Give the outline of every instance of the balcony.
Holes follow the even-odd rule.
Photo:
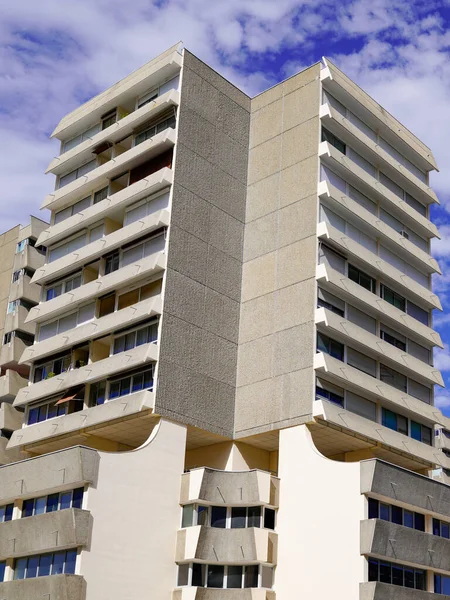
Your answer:
[[[396,212],[402,215],[402,220],[419,234],[426,238],[435,237],[439,237],[439,233],[435,224],[419,213],[387,188],[353,161],[331,145],[326,142],[322,142],[319,147],[319,157],[324,164],[329,166],[340,176],[352,185],[356,185],[364,193],[377,200],[388,210],[393,207]]]
[[[46,173],[50,172],[56,175],[60,175],[73,169],[92,158],[94,148],[105,142],[115,144],[132,134],[135,129],[168,110],[179,105],[180,94],[177,90],[173,89],[166,92],[148,104],[132,112],[115,123],[106,129],[101,131],[90,138],[82,142],[73,148],[53,159],[47,168]]]
[[[420,284],[407,275],[403,273],[393,266],[336,228],[324,222],[319,222],[317,229],[317,236],[321,239],[329,240],[345,255],[353,258],[360,262],[363,261],[369,265],[380,277],[388,283],[392,283],[395,287],[400,287],[408,297],[414,295],[419,303],[426,303],[430,309],[437,308],[442,311],[442,306],[438,297],[429,289]]]
[[[21,389],[14,402],[14,406],[25,406],[31,402],[55,395],[72,387],[92,383],[140,366],[157,361],[159,350],[157,344],[147,344],[88,364],[80,368],[67,371],[55,376],[33,384]]]
[[[0,377],[0,402],[10,402],[14,400],[20,389],[28,385],[28,379],[19,375],[16,371],[11,370],[7,370],[5,374]]]
[[[147,318],[161,314],[162,310],[162,301],[160,295],[147,299],[102,317],[94,319],[65,332],[54,336],[26,348],[25,352],[21,358],[21,362],[32,362],[50,356],[79,344],[93,339],[102,337],[125,327],[131,327]]]
[[[9,343],[1,346],[0,353],[0,364],[3,369],[7,369],[18,364],[22,355],[24,351],[27,347],[25,343],[20,339],[14,336]]]
[[[169,128],[160,133],[103,164],[98,166],[85,175],[49,194],[44,200],[41,209],[46,208],[54,211],[65,207],[87,195],[97,188],[108,185],[110,180],[122,174],[126,171],[137,167],[143,163],[173,147],[176,141],[175,129]]]
[[[374,165],[378,165],[388,177],[399,180],[401,186],[408,191],[419,200],[426,204],[435,202],[439,203],[437,196],[429,186],[416,177],[404,166],[397,161],[375,141],[370,138],[360,129],[341,114],[332,106],[325,104],[320,107],[320,116],[323,124],[333,133],[344,140],[350,140],[349,144],[357,152],[366,155],[367,159]]]
[[[93,124],[96,120],[100,121],[101,115],[115,107],[126,99],[135,101],[136,97],[151,89],[163,81],[169,80],[178,74],[182,65],[183,59],[179,51],[179,43],[149,62],[143,68],[132,73],[110,88],[90,100],[64,117],[59,123],[51,135],[59,139],[69,139]]]
[[[5,429],[9,431],[13,431],[21,428],[23,419],[23,413],[17,410],[10,404],[6,402],[2,402],[0,405],[0,430]]]
[[[0,505],[20,499],[43,495],[50,493],[57,489],[71,489],[89,484],[96,484],[99,465],[99,457],[97,451],[83,447],[75,447],[25,460],[0,467]]]
[[[446,427],[450,425],[448,417],[444,416],[440,410],[381,381],[325,353],[316,353],[314,361],[314,367],[317,375],[326,374],[326,379],[331,380],[334,384],[344,388],[375,402],[383,398],[383,405],[395,412],[400,409],[403,414],[413,419],[417,418],[421,421],[428,421],[430,428],[436,423]]]
[[[95,431],[93,435],[112,441],[112,444],[105,449],[118,450],[114,443],[129,446],[138,445],[147,439],[153,424],[146,429],[139,416],[151,416],[154,406],[154,392],[143,390],[105,402],[104,404],[47,420],[33,425],[23,427],[13,433],[7,448],[38,449],[42,452],[46,452],[67,446],[67,436],[71,435],[71,445],[82,444],[86,439],[86,433]],[[135,435],[139,437],[139,442],[135,444]],[[57,439],[64,435],[64,440]]]
[[[45,598],[49,600],[85,600],[86,596],[86,583],[83,577],[76,575],[70,575],[63,574],[57,575],[4,582],[0,584],[0,597],[9,600],[31,600]]]
[[[422,568],[436,569],[450,571],[450,540],[427,533],[379,519],[369,519],[361,522],[360,541],[361,555],[369,555],[386,559],[410,564]]]
[[[196,560],[224,564],[260,563],[277,564],[277,534],[269,530],[257,528],[226,529],[198,526],[178,530],[175,562],[191,562]]]
[[[372,333],[339,315],[325,308],[316,309],[315,321],[318,329],[335,339],[345,344],[349,344],[356,349],[376,360],[382,362],[395,369],[399,367],[402,371],[406,371],[408,375],[421,382],[430,385],[437,384],[444,388],[444,382],[440,371],[387,342]]]
[[[31,278],[27,275],[22,275],[17,282],[11,284],[10,290],[9,301],[13,301],[17,299],[25,299],[37,303],[40,301],[41,290],[40,287],[31,282]],[[40,266],[41,268],[44,263],[44,256]]]
[[[4,333],[8,333],[19,329],[28,333],[34,335],[35,331],[35,327],[33,325],[25,323],[26,319],[28,315],[28,310],[23,306],[16,306],[13,313],[7,313],[5,319],[4,329]]]
[[[111,273],[100,277],[73,290],[48,301],[42,303],[30,310],[26,323],[39,323],[53,317],[57,317],[77,308],[80,304],[120,289],[125,281],[127,286],[138,285],[140,281],[147,282],[150,278],[166,269],[167,256],[161,252],[157,252],[149,256]]]
[[[13,270],[16,271],[26,268],[36,270],[44,264],[45,260],[45,254],[40,253],[35,247],[28,245],[27,244],[22,252],[16,254],[14,258],[14,265]]]
[[[243,589],[219,589],[196,587],[184,587],[173,591],[172,596],[172,600],[276,600],[276,595],[274,591],[261,588]]]
[[[58,278],[70,273],[88,263],[100,258],[105,254],[119,248],[123,245],[163,227],[167,227],[170,222],[170,213],[166,210],[161,210],[142,219],[124,227],[81,248],[77,251],[60,258],[51,263],[47,263],[35,273],[31,283],[38,283],[42,285],[53,279]]]
[[[344,96],[349,107],[360,104],[375,117],[378,123],[381,135],[386,134],[388,140],[394,136],[403,142],[405,149],[405,155],[410,156],[415,163],[419,160],[423,170],[437,169],[437,165],[429,148],[369,96],[362,89],[358,87],[328,59],[326,59],[326,67],[321,72],[321,80],[326,90],[328,90],[338,98]]]
[[[437,597],[440,600],[450,600],[450,596],[444,595],[437,595],[430,592],[401,587],[384,583],[374,582],[360,583],[360,591],[359,600],[436,600]]]
[[[100,202],[91,206],[83,211],[68,218],[55,225],[49,227],[43,231],[38,240],[38,243],[49,246],[97,222],[100,218],[124,209],[130,205],[171,185],[173,180],[173,170],[167,167],[164,167],[156,172],[130,185],[124,189],[112,194]]]
[[[320,181],[318,189],[318,194],[320,198],[329,204],[331,208],[338,212],[342,212],[341,216],[347,220],[349,212],[363,220],[365,224],[370,226],[372,230],[372,237],[382,239],[394,251],[406,257],[407,261],[419,269],[425,270],[430,273],[437,273],[442,274],[439,266],[436,260],[426,252],[410,241],[381,220],[380,218],[369,211],[336,187],[326,181]]]
[[[388,503],[392,501],[397,504],[404,504],[415,507],[421,512],[432,512],[448,521],[450,512],[450,486],[422,475],[418,474],[379,460],[367,460],[360,463],[361,480],[360,485],[361,494],[369,494],[378,498],[384,498]]]
[[[398,456],[398,462],[409,468],[433,468],[437,465],[450,469],[450,459],[435,447],[426,444],[384,426],[380,423],[360,416],[326,400],[315,400],[313,404],[313,416],[317,423],[331,426],[331,431],[318,431],[313,427],[313,436],[316,446],[325,454],[331,455],[357,449],[369,449],[375,457],[393,460],[393,453]],[[334,439],[336,429],[350,436],[347,440],[341,436]],[[401,456],[405,457],[403,463]]]
[[[358,308],[369,313],[375,313],[381,319],[408,337],[417,338],[418,343],[432,344],[443,348],[443,344],[439,333],[398,309],[375,294],[364,288],[327,264],[319,264],[316,271],[316,279],[320,282],[322,287]]]
[[[52,552],[88,545],[92,526],[92,520],[89,512],[81,509],[66,509],[21,519],[16,519],[0,524],[0,560],[19,557],[37,553]]]
[[[279,479],[264,471],[256,470],[234,472],[230,471],[221,471],[208,468],[192,469],[182,476],[180,503],[185,504],[197,501],[201,502],[236,505],[259,505],[263,504],[277,507],[279,500]]]

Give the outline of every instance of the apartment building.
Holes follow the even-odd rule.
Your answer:
[[[430,254],[430,240],[439,233],[429,218],[429,206],[439,200],[429,185],[429,172],[437,168],[431,151],[326,58],[252,99],[178,44],[60,120],[52,136],[61,141],[61,151],[47,169],[56,179],[55,189],[42,203],[52,214],[50,224],[41,231],[35,244],[47,251],[30,282],[41,287],[40,302],[30,309],[24,323],[37,328],[34,343],[23,348],[18,366],[30,370],[29,384],[19,389],[12,405],[25,413],[23,426],[13,432],[6,448],[27,457],[0,468],[0,538],[0,598],[91,600],[151,598],[176,600],[286,600],[294,597],[363,600],[450,598],[450,460],[446,442],[450,421],[434,405],[434,387],[444,382],[433,364],[433,348],[443,343],[432,327],[432,310],[442,308],[430,282],[440,267]]]
[[[5,450],[13,431],[22,428],[23,416],[23,409],[13,408],[13,402],[19,390],[28,385],[29,366],[19,363],[24,348],[34,343],[35,325],[25,322],[31,308],[40,302],[40,287],[30,282],[37,268],[44,264],[44,251],[36,245],[37,239],[43,230],[48,227],[48,223],[32,216],[28,225],[23,227],[19,225],[0,235],[0,439],[0,465],[16,461],[27,456],[18,449]]]

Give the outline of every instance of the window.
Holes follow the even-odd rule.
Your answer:
[[[380,286],[380,296],[386,301],[400,310],[406,312],[405,308],[406,306],[406,299],[389,288],[382,284]]]
[[[168,191],[160,195],[147,197],[127,209],[125,213],[124,226],[125,226],[144,218],[149,215],[168,206],[170,193]]]
[[[16,559],[14,566],[14,579],[17,580],[65,573],[66,574],[75,574],[75,569],[77,552],[76,548],[65,551],[45,554]]]
[[[342,407],[344,406],[344,389],[338,387],[331,384],[322,382],[318,379],[316,379],[316,399],[319,400],[325,399],[334,403]]]
[[[121,267],[124,267],[140,260],[145,257],[149,256],[159,250],[163,250],[165,243],[165,234],[160,233],[144,241],[123,250],[122,256]]]
[[[113,353],[116,354],[129,350],[135,347],[149,343],[153,343],[157,341],[158,327],[157,321],[154,321],[146,326],[124,334],[118,337],[114,340],[114,344]]]
[[[43,380],[55,375],[58,375],[64,372],[68,371],[71,365],[71,354],[66,354],[42,363],[36,363],[34,367],[34,377],[33,382],[35,383]]]
[[[400,373],[380,363],[380,380],[398,389],[403,392],[407,393],[407,377]]]
[[[317,351],[326,353],[339,360],[343,361],[344,357],[344,345],[334,340],[323,334],[319,333],[317,335]]]
[[[324,290],[318,287],[318,298],[317,303],[318,307],[322,307],[327,309],[337,314],[342,317],[344,317],[345,311],[345,302],[335,296]]]
[[[95,301],[89,304],[79,308],[77,312],[71,313],[54,321],[47,323],[42,323],[39,328],[39,334],[38,341],[40,342],[54,336],[74,328],[94,318],[95,316]]]
[[[345,408],[349,411],[359,415],[372,421],[376,421],[377,405],[373,402],[351,392],[347,390],[345,400]]]
[[[34,336],[26,332],[19,330],[15,330],[4,334],[3,341],[4,346],[13,342],[14,338],[20,339],[26,346],[31,346],[34,342]]]
[[[82,410],[84,405],[84,396],[85,392],[84,387],[82,387],[67,391],[63,396],[59,395],[53,398],[52,401],[36,406],[32,405],[29,406],[28,411],[27,425],[31,425],[51,419],[56,417],[61,416]]]
[[[33,238],[26,238],[18,243],[16,249],[16,253],[18,253],[22,252],[25,248],[25,247],[29,245],[33,247],[35,246],[36,240]]]
[[[411,426],[411,437],[416,440],[431,446],[432,444],[432,429],[426,426],[411,420],[410,424]]]
[[[442,521],[438,519],[433,518],[433,535],[441,537],[448,539],[450,538],[450,524],[447,522]]]
[[[147,389],[153,390],[153,375],[154,367],[152,364],[150,367],[132,374],[104,382],[99,382],[91,386],[90,406],[105,403],[105,401],[110,400],[139,391]]]
[[[100,298],[99,299],[99,306],[98,317],[100,318],[105,316],[114,312],[115,308],[115,293],[113,292]]]
[[[405,435],[408,435],[408,419],[405,417],[387,409],[383,408],[382,411],[382,425]]]
[[[138,99],[137,105],[137,109],[138,109],[146,105],[151,102],[157,98],[159,94],[158,89],[149,92]]]
[[[87,163],[68,173],[64,175],[60,176],[59,181],[58,189],[72,182],[96,168],[97,164],[97,160],[93,159]]]
[[[346,144],[343,142],[333,134],[324,128],[322,126],[322,142],[325,141],[329,143],[342,153],[346,155]]]
[[[69,218],[74,215],[84,211],[91,205],[91,196],[88,196],[70,206],[55,213],[54,224],[57,224]]]
[[[108,185],[100,190],[94,193],[93,202],[94,205],[98,203],[107,198],[108,192]]]
[[[377,374],[377,364],[375,360],[353,349],[348,347],[347,350],[347,364],[375,378]]]
[[[22,270],[18,270],[18,271],[13,272],[12,277],[12,283],[14,283],[18,282],[22,274]]]
[[[10,504],[6,505],[0,506],[0,523],[6,522],[12,520],[14,506],[13,504]]]
[[[371,292],[376,294],[376,280],[368,275],[364,273],[352,265],[348,263],[348,275],[349,279],[350,279]]]
[[[87,233],[84,233],[56,247],[49,249],[48,260],[49,263],[54,261],[78,250],[86,245],[88,241]]]
[[[369,581],[377,581],[409,588],[413,588],[421,590],[426,590],[426,571],[389,562],[371,558],[368,559],[369,567]]]
[[[115,271],[119,269],[120,254],[118,250],[117,250],[112,253],[106,256],[105,259],[105,275],[106,275]]]
[[[380,519],[392,522],[409,528],[413,528],[420,531],[425,532],[425,516],[420,513],[416,513],[400,507],[381,502],[372,498],[368,498],[368,519]]]
[[[438,574],[434,574],[434,592],[438,594],[450,595],[450,577]]]
[[[176,119],[175,114],[158,123],[147,128],[143,131],[139,133],[135,136],[134,143],[135,146],[149,139],[168,128],[175,128],[176,123]]]
[[[104,130],[112,125],[116,122],[117,118],[117,109],[115,108],[105,114],[101,117],[101,126],[102,130]]]
[[[62,152],[66,152],[75,147],[84,141],[91,138],[100,131],[100,124],[98,123],[86,130],[80,134],[68,140],[63,143]]]
[[[50,285],[45,287],[45,301],[48,301],[61,295],[65,293],[73,290],[81,286],[82,280],[82,273],[78,273],[74,275],[73,274],[69,277],[67,279],[61,280]]]
[[[380,336],[383,340],[401,350],[406,351],[406,338],[400,334],[381,324],[380,332]]]
[[[189,585],[197,587],[203,587],[223,589],[225,588],[230,589],[255,588],[262,587],[269,589],[272,587],[273,575],[273,568],[264,566],[254,565],[223,565],[217,564],[209,565],[194,563],[190,565],[184,564],[178,566],[178,586],[185,586]],[[261,585],[259,585],[259,574],[261,571]]]
[[[334,269],[340,273],[345,274],[346,270],[346,259],[341,255],[336,252],[321,242],[319,244],[319,264],[324,264]]]
[[[84,488],[82,487],[71,490],[31,499],[24,500],[22,510],[22,518],[24,518],[65,509],[72,508],[82,509]]]
[[[260,506],[253,506],[249,507],[243,506],[235,507],[217,506],[209,507],[201,505],[190,504],[183,506],[182,519],[182,527],[188,527],[198,525],[209,526],[219,528],[246,528],[253,527],[260,528],[275,529],[275,511],[269,508]]]
[[[407,311],[406,309],[407,314],[411,316],[423,324],[427,326],[429,325],[429,311],[423,309],[416,305],[409,300],[407,303]]]
[[[0,582],[3,582],[4,580],[5,573],[6,563],[5,561],[0,561]]]
[[[119,295],[118,300],[118,310],[120,310],[138,302],[154,297],[161,293],[162,282],[161,278],[143,286]]]
[[[172,89],[178,89],[179,81],[179,76],[176,76],[158,87],[154,88],[139,98],[137,102],[137,109],[142,107],[151,102],[168,91]]]
[[[16,311],[19,305],[19,300],[15,300],[13,301],[8,303],[7,308],[7,314],[14,314]]]
[[[347,307],[347,319],[351,322],[371,333],[376,335],[377,324],[376,319],[348,304]]]

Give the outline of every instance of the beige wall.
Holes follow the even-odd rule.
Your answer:
[[[360,464],[335,462],[324,457],[315,448],[306,425],[280,430],[279,466],[280,488],[280,505],[277,522],[278,544],[278,565],[274,582],[278,600],[291,600],[294,589],[298,598],[317,598],[320,585],[320,598],[332,598],[350,600],[359,600],[359,583],[364,581],[364,558],[360,556],[360,520],[364,518],[364,497],[360,492]]]
[[[20,225],[19,225],[0,235],[0,342],[2,341],[4,325],[9,297],[12,273],[15,254],[20,231]]]
[[[110,600],[115,597],[124,600],[134,600],[145,597],[161,600],[171,600],[171,591],[176,585],[176,566],[174,561],[177,530],[180,526],[181,512],[179,504],[181,478],[183,471],[186,434],[185,427],[162,420],[155,432],[141,448],[127,453],[113,453],[99,452],[100,460],[97,486],[88,490],[86,509],[90,511],[93,519],[92,541],[89,550],[81,553],[80,570],[87,582],[86,600]]]
[[[271,460],[273,453],[263,449],[243,443],[234,443],[230,441],[207,446],[203,446],[186,452],[186,458],[185,467],[189,469],[204,466],[221,470],[240,471],[244,471],[252,469],[260,469],[266,471],[270,470],[273,463]]]
[[[168,259],[165,287],[155,412],[219,434],[231,437],[233,430],[242,263],[243,232],[245,213],[250,99],[243,93],[191,54],[185,50],[183,67],[168,246]]]
[[[245,435],[304,421],[312,411],[314,337],[314,324],[317,205],[320,85],[320,65],[316,64],[252,100],[247,204],[244,243],[235,422],[236,435]]]

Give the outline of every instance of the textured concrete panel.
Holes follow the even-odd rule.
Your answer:
[[[292,165],[302,161],[318,153],[319,137],[320,124],[318,118],[313,118],[294,127],[282,134],[282,149],[281,168],[284,169]]]
[[[277,136],[253,148],[249,156],[248,179],[248,186],[271,175],[280,169],[280,162],[282,147],[282,136]],[[309,157],[311,154],[307,154]]]
[[[446,571],[450,571],[450,540],[390,522],[378,519],[369,519],[361,522],[361,554],[368,555],[382,556],[389,560],[403,562]]]
[[[430,592],[412,589],[384,583],[374,582],[367,582],[365,583],[360,583],[359,594],[359,600],[436,600],[436,594]],[[439,595],[439,600],[449,600],[450,596],[444,595]]]
[[[313,320],[315,312],[315,305],[316,285],[314,279],[309,279],[278,290],[275,294],[275,303],[276,301],[274,320],[274,330],[279,331]]]
[[[237,385],[240,386],[247,385],[267,378],[272,372],[272,366],[274,346],[274,341],[273,336],[269,335],[240,345],[238,353],[238,362]]]
[[[222,252],[210,244],[208,248],[206,271],[206,285],[212,289],[234,300],[239,301],[241,293],[241,283],[242,265],[241,261],[237,260]]]
[[[279,225],[278,227],[279,212],[275,211],[271,213],[247,224],[245,230],[244,254],[243,255],[244,261],[248,261],[273,251],[277,248]]]
[[[246,224],[274,211],[277,209],[279,200],[279,189],[280,173],[277,172],[272,175],[251,185],[248,186],[246,212]]]
[[[36,553],[40,553],[84,546],[88,545],[92,524],[92,517],[88,511],[77,509],[67,509],[32,517],[12,520],[1,525],[0,546],[0,560]]]
[[[276,376],[307,368],[312,367],[314,354],[314,346],[315,326],[313,320],[302,325],[278,332],[275,336],[274,358],[273,373]]]
[[[283,94],[287,95],[296,90],[302,87],[307,85],[313,81],[320,79],[321,64],[322,63],[318,62],[313,65],[291,77],[286,80],[282,83]]]
[[[317,196],[313,195],[278,210],[278,227],[279,247],[291,244],[306,237],[315,235],[317,223],[317,213],[318,209],[317,202]]]
[[[271,253],[266,254],[251,261],[244,263],[243,267],[242,284],[242,303],[248,300],[270,292],[275,289],[276,281],[276,266],[277,256],[275,251]]]
[[[277,270],[277,287],[282,288],[315,276],[317,245],[317,241],[315,235],[288,246],[283,247],[278,251]]]
[[[284,97],[283,114],[283,130],[286,131],[291,128],[296,126],[299,122],[299,116],[304,122],[319,115],[320,101],[320,84],[319,79],[315,79],[314,81],[289,93]]]
[[[250,149],[276,136],[281,134],[283,123],[283,101],[281,99],[269,104],[257,111],[252,113],[251,122]]]
[[[274,322],[276,314],[274,308],[276,291],[250,300],[241,304],[241,312],[239,338],[241,343],[245,343],[254,339],[266,336],[274,332]]]
[[[6,600],[42,600],[44,597],[50,600],[84,600],[86,596],[86,582],[83,577],[76,575],[55,575],[51,576],[11,581],[0,583],[0,596]]]

